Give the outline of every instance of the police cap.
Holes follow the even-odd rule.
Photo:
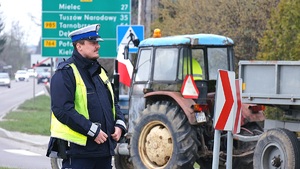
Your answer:
[[[98,32],[100,28],[100,24],[94,24],[72,31],[69,35],[69,36],[72,40],[72,42],[74,42],[80,40],[98,41],[103,41],[103,40],[98,34]]]

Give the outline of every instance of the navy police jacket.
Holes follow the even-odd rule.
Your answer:
[[[112,139],[111,134],[114,134],[114,127],[117,126],[122,129],[122,134],[124,134],[126,130],[125,126],[116,123],[117,120],[122,120],[124,123],[124,117],[115,98],[116,119],[114,119],[112,110],[113,104],[112,98],[108,88],[102,81],[99,76],[101,69],[101,65],[95,60],[90,60],[83,57],[75,50],[74,51],[72,57],[58,65],[57,69],[51,80],[50,90],[51,96],[51,108],[53,113],[58,120],[72,129],[88,137],[86,146],[81,146],[73,143],[69,143],[67,154],[72,157],[94,157],[113,156],[116,145],[116,141]],[[87,91],[87,98],[89,119],[86,118],[78,113],[74,108],[74,98],[76,86],[74,74],[72,68],[68,65],[73,62],[76,66],[85,84]],[[94,139],[100,131],[99,127],[94,137],[87,135],[93,122],[96,123],[101,124],[101,130],[105,132],[108,136],[108,140],[101,144],[97,144]]]

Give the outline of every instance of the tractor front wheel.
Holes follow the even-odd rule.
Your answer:
[[[130,154],[135,168],[144,169],[162,169],[166,168],[179,169],[186,169],[193,168],[193,165],[197,156],[197,140],[195,131],[193,130],[181,108],[168,102],[158,102],[155,104],[149,105],[140,115],[136,122],[135,129],[132,136]]]

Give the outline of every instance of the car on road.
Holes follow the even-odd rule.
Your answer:
[[[33,78],[37,77],[37,71],[36,73],[35,69],[29,69],[28,68],[27,73],[29,76],[30,77],[35,77]]]
[[[44,72],[39,72],[37,76],[37,84],[43,83],[50,82],[50,79],[51,73],[46,71]]]
[[[4,72],[2,73],[1,71],[0,76],[0,86],[7,86],[9,89],[11,86],[11,80],[8,73]]]
[[[23,81],[27,81],[28,83],[29,79],[29,76],[26,70],[18,70],[15,74],[15,80],[16,82]]]

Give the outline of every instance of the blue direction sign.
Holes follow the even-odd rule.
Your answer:
[[[144,26],[142,25],[121,25],[117,26],[117,47],[122,44],[123,46],[127,45],[130,39],[130,33],[132,33],[133,34],[135,39],[139,39],[141,42],[144,38]],[[132,53],[136,53],[137,51],[137,47],[134,47],[133,43],[131,42],[129,45],[129,52]]]
[[[131,0],[93,0],[69,0],[65,1],[59,0],[42,0],[42,57],[70,57],[72,53],[73,49],[72,43],[68,35],[71,31],[93,24],[100,24],[101,26],[99,33],[105,42],[101,42],[100,55],[103,58],[113,58],[117,56],[116,45],[116,27],[119,25],[130,25],[131,13]]]

